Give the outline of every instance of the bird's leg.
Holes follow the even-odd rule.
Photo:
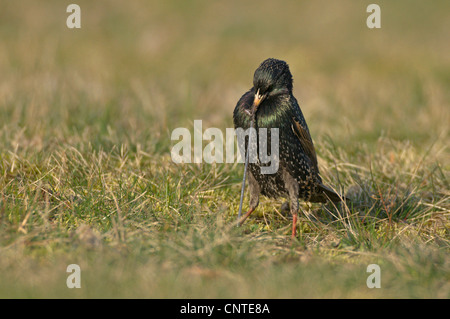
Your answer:
[[[299,209],[298,197],[296,198],[291,198],[291,213],[293,217],[293,219],[291,239],[294,239],[296,236],[296,231],[298,215],[298,207]]]
[[[293,178],[287,171],[283,171],[283,179],[285,183],[285,186],[288,192],[290,203],[290,210],[293,217],[292,232],[291,238],[294,239],[296,236],[296,226],[298,217],[299,201],[298,203],[299,191],[299,187],[298,183],[295,178]]]
[[[256,209],[251,207],[246,213],[240,220],[239,222],[239,226],[241,226],[244,222],[250,215],[250,214]]]
[[[298,215],[297,213],[293,213],[293,219],[292,232],[291,239],[294,239],[296,236],[296,227]]]
[[[249,170],[249,179],[250,203],[250,208],[246,213],[240,220],[239,222],[239,226],[243,224],[243,223],[250,215],[256,208],[259,204],[259,201],[260,189],[259,185],[251,172]]]

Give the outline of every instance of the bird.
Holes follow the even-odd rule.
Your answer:
[[[250,197],[248,212],[237,222],[240,226],[259,205],[260,195],[276,199],[282,197],[289,199],[292,218],[292,239],[296,237],[296,227],[300,200],[311,202],[339,202],[347,199],[338,194],[329,187],[323,184],[319,171],[316,152],[308,127],[298,102],[293,94],[293,78],[288,65],[285,61],[272,58],[268,58],[261,63],[254,73],[253,80],[253,87],[243,94],[237,103],[233,113],[233,119],[235,130],[239,128],[246,130],[252,126],[258,132],[259,128],[264,128],[267,135],[266,144],[267,150],[270,151],[271,129],[278,128],[278,168],[274,174],[263,174],[260,169],[265,165],[258,159],[248,163],[248,180]],[[248,147],[258,147],[259,134],[256,133],[257,141],[250,140],[253,145],[249,145],[249,138],[242,139],[239,146],[249,152]]]

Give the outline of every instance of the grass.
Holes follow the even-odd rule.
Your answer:
[[[77,1],[82,10],[82,29],[72,31],[65,27],[66,5],[59,1],[7,3],[0,12],[0,71],[0,297],[9,298],[450,298],[449,176],[450,68],[448,36],[449,6],[444,0],[430,6],[418,1],[377,2],[382,9],[382,29],[370,31],[365,25],[367,3],[350,1],[302,3],[291,1],[246,4],[239,2],[134,1],[132,5],[113,0],[107,7],[87,1]],[[239,97],[251,86],[252,73],[261,61],[270,56],[287,60],[294,76],[294,93],[299,100],[315,141],[321,173],[326,183],[353,199],[350,205],[303,204],[297,240],[290,242],[290,217],[280,209],[282,201],[262,200],[259,208],[240,229],[235,227],[243,168],[241,164],[175,164],[170,159],[171,131],[179,126],[193,130],[193,120],[203,119],[203,129],[232,127],[232,111]],[[73,262],[81,266],[82,289],[68,289],[66,267]],[[368,289],[366,284],[368,264],[381,265],[381,289]]]

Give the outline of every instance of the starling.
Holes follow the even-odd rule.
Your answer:
[[[323,184],[319,173],[316,154],[309,130],[298,103],[293,94],[293,79],[287,63],[278,59],[268,58],[255,71],[253,81],[253,87],[240,98],[234,110],[233,117],[235,129],[240,128],[246,130],[252,126],[258,133],[260,128],[267,128],[267,149],[270,153],[270,129],[278,127],[278,170],[273,174],[264,174],[260,172],[263,165],[259,159],[248,164],[248,174],[250,198],[250,208],[238,223],[242,224],[246,219],[258,206],[260,193],[270,198],[287,197],[290,202],[290,211],[293,217],[292,234],[293,239],[296,234],[297,213],[299,208],[298,199],[311,202],[342,201],[342,197]],[[257,132],[257,141],[249,141],[258,147],[258,139],[261,138]],[[248,147],[249,138],[245,138],[245,150],[249,151]]]

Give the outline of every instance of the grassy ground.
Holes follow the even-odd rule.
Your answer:
[[[239,1],[135,1],[131,3],[78,1],[82,11],[82,29],[70,30],[65,25],[67,14],[65,1],[7,1],[0,11],[0,282],[0,297],[35,297],[268,298],[450,298],[449,216],[450,54],[448,1],[434,1],[432,6],[422,1],[379,1],[383,28],[371,31],[365,25],[367,1],[310,2],[282,1],[243,3]],[[239,97],[250,87],[254,69],[268,56],[287,60],[294,76],[294,93],[299,100],[316,144],[321,172],[326,183],[348,195],[354,201],[350,206],[303,205],[298,238],[293,244],[289,239],[291,218],[280,210],[282,202],[263,199],[257,212],[240,228],[235,227],[243,168],[241,164],[175,164],[170,159],[171,131],[179,126],[193,129],[193,120],[202,119],[204,127],[232,128],[232,111]],[[66,266],[75,263],[81,266],[81,289],[66,288]],[[368,264],[378,264],[381,269],[381,289],[369,289],[366,284]]]

